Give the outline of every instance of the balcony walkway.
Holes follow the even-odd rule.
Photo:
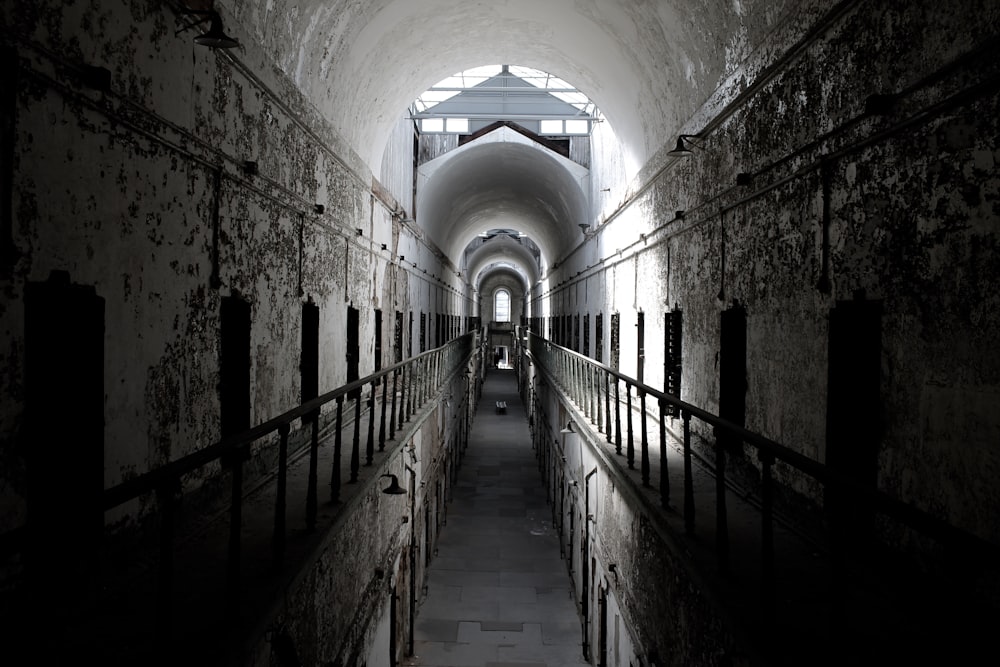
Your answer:
[[[552,514],[532,447],[525,409],[519,398],[514,371],[493,370],[487,375],[469,443],[437,547],[437,556],[430,561],[427,590],[416,616],[414,655],[403,664],[424,666],[545,667],[584,665],[582,649],[582,622],[574,602],[566,562],[560,556],[558,536],[552,524]],[[507,401],[507,414],[496,415],[495,406],[497,400]]]

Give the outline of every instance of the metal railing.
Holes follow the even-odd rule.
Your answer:
[[[289,438],[293,422],[300,419],[310,427],[308,482],[305,501],[305,522],[307,531],[315,531],[319,490],[318,452],[320,443],[320,419],[322,408],[332,403],[335,407],[331,422],[334,441],[329,483],[331,504],[340,501],[342,482],[343,435],[352,426],[345,423],[345,402],[353,411],[353,434],[349,448],[349,482],[357,482],[363,456],[365,465],[371,465],[376,447],[380,453],[428,399],[463,367],[475,371],[474,360],[480,348],[474,331],[457,338],[443,346],[395,364],[366,377],[328,392],[240,434],[229,437],[191,454],[105,490],[103,499],[105,512],[149,493],[156,493],[159,515],[159,558],[156,611],[159,624],[169,626],[173,578],[174,518],[182,477],[217,461],[231,473],[230,527],[226,573],[226,595],[228,603],[236,604],[240,585],[241,533],[243,498],[243,463],[249,459],[253,445],[277,433],[278,457],[275,485],[274,516],[271,558],[276,569],[281,566],[285,553],[287,537],[287,477],[289,458]],[[364,436],[361,429],[363,403],[371,413]]]
[[[693,472],[692,418],[714,428],[715,550],[720,571],[727,573],[730,561],[730,545],[726,501],[726,473],[727,453],[741,450],[740,443],[753,447],[760,464],[760,545],[762,607],[765,614],[773,614],[775,601],[774,513],[776,485],[773,468],[777,460],[820,483],[824,488],[891,518],[948,548],[973,556],[974,562],[1000,564],[1000,547],[873,488],[864,487],[823,464],[785,446],[627,376],[574,351],[555,344],[530,331],[521,330],[516,338],[520,353],[532,361],[550,384],[556,383],[620,456],[623,452],[628,469],[635,470],[637,456],[641,486],[655,489],[662,508],[670,508],[675,490],[671,488],[667,457],[668,435],[665,418],[673,413],[682,419],[681,443],[683,467],[682,511],[685,534],[692,535],[695,530],[695,484]],[[830,548],[835,570],[843,568],[844,545],[849,531],[832,526]],[[647,415],[658,423],[658,438],[651,441],[647,426]],[[658,465],[658,479],[651,479],[651,456]],[[641,425],[637,434],[633,417],[637,415]],[[527,371],[527,364],[521,364],[522,373]],[[651,401],[655,406],[650,414]]]

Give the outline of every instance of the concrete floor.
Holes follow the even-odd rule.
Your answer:
[[[430,563],[426,593],[418,609],[415,624],[414,655],[403,662],[408,665],[482,667],[555,667],[587,664],[582,655],[582,624],[573,596],[566,561],[560,557],[559,545],[531,442],[525,411],[517,393],[516,379],[512,371],[492,370],[486,379],[467,450],[440,535],[436,556]],[[506,415],[495,414],[495,401],[506,400]]]

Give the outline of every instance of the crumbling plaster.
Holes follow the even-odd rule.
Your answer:
[[[720,311],[738,301],[748,312],[747,426],[819,461],[825,461],[828,309],[859,291],[882,302],[882,421],[879,486],[897,497],[995,541],[1000,532],[995,516],[1000,503],[992,473],[1000,463],[996,443],[1000,364],[992,343],[1000,331],[996,307],[998,183],[995,177],[997,98],[990,83],[996,75],[991,52],[997,7],[988,2],[961,16],[929,2],[903,7],[887,3],[853,5],[831,17],[818,41],[806,41],[756,89],[741,96],[722,88],[704,107],[717,115],[689,159],[665,161],[658,176],[610,214],[596,237],[580,243],[548,277],[549,290],[534,290],[533,312],[550,315],[621,312],[621,368],[634,369],[636,312],[646,312],[646,371],[662,368],[663,312],[677,304],[684,312],[682,399],[717,411]],[[819,502],[818,485],[781,468],[779,478]],[[898,92],[896,103],[885,113],[865,111],[871,95]],[[828,289],[820,289],[824,260],[824,197],[829,203]],[[824,194],[822,170],[829,169],[830,185]],[[748,185],[736,184],[740,172],[749,174]],[[891,58],[871,58],[875,51],[892,54]]]

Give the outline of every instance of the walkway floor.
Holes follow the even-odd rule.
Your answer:
[[[437,547],[437,556],[430,563],[426,595],[416,614],[414,656],[406,660],[407,665],[478,667],[556,667],[587,664],[582,657],[582,625],[573,596],[566,561],[560,557],[559,543],[532,447],[525,410],[519,399],[513,371],[493,371],[487,376],[470,439]],[[495,401],[506,400],[507,414],[496,415]]]

